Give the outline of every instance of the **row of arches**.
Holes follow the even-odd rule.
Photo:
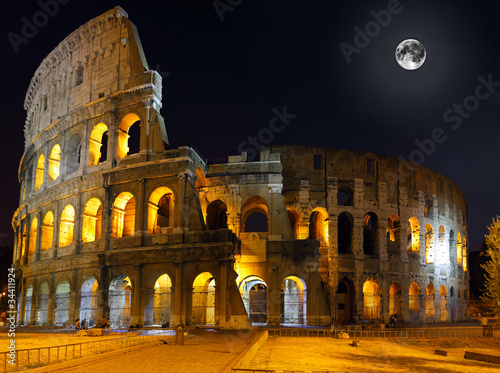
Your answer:
[[[396,315],[399,320],[403,319],[403,308],[407,306],[410,323],[432,321],[455,321],[463,316],[466,306],[465,293],[460,289],[458,293],[458,300],[453,287],[449,290],[443,284],[437,293],[432,283],[428,284],[424,292],[415,281],[411,283],[405,295],[399,282],[393,282],[389,289],[388,316]],[[382,303],[383,295],[377,281],[373,279],[367,279],[362,286],[363,298],[362,319],[367,320],[384,320]],[[354,320],[354,285],[349,279],[342,279],[339,283],[337,291],[337,314],[338,322],[342,323]]]
[[[30,226],[22,222],[22,231],[19,243],[20,250],[17,251],[17,259],[26,254],[26,247],[29,255],[33,254],[36,250],[39,241],[41,252],[56,246],[53,238],[58,237],[57,247],[64,247],[70,245],[74,240],[74,229],[77,215],[74,206],[68,203],[63,209],[59,218],[58,235],[55,235],[55,220],[54,211],[48,210],[39,223],[37,216],[32,217]],[[151,193],[148,203],[148,234],[163,233],[174,226],[174,205],[175,199],[173,191],[167,187],[159,187]],[[136,199],[132,193],[126,191],[119,194],[115,199],[112,206],[111,221],[111,237],[115,238],[133,236],[135,231]],[[84,243],[97,241],[102,236],[103,208],[102,201],[96,197],[92,197],[84,205],[81,224],[81,241]],[[27,241],[29,241],[27,249]]]
[[[37,159],[33,177],[35,181],[34,186],[35,191],[39,190],[43,185],[47,172],[47,180],[49,183],[58,179],[60,175],[62,162],[61,153],[65,155],[66,174],[71,174],[79,169],[81,161],[81,134],[75,133],[71,137],[65,147],[61,146],[62,141],[54,145],[50,150],[48,155],[43,153],[39,154]],[[116,159],[124,158],[131,154],[139,153],[140,149],[140,119],[138,115],[134,113],[128,113],[121,121],[116,134]],[[88,166],[93,166],[106,161],[108,152],[109,142],[108,136],[109,126],[102,122],[97,124],[92,129],[88,141]],[[31,175],[26,175],[27,184],[31,181]],[[30,188],[28,184],[24,186]]]
[[[23,320],[24,324],[45,325],[49,323],[59,326],[67,325],[73,323],[71,305],[72,292],[68,280],[63,279],[56,286],[53,309],[54,319],[49,321],[50,308],[50,301],[49,286],[46,280],[38,285],[36,295],[32,284],[27,285],[24,306]],[[144,325],[161,325],[165,322],[171,322],[174,289],[170,275],[162,274],[157,277],[153,289],[146,289],[145,305],[142,311]],[[215,280],[210,272],[203,272],[196,276],[192,284],[191,300],[190,304],[191,321],[192,325],[215,325]],[[135,290],[129,277],[125,275],[118,275],[111,280],[108,290],[108,308],[111,328],[117,328],[128,327],[131,323],[132,294]],[[74,316],[81,320],[86,319],[90,327],[98,325],[97,314],[99,285],[97,279],[91,275],[84,279],[78,291],[76,312]]]

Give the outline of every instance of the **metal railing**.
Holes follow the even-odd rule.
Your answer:
[[[481,329],[474,330],[403,330],[399,331],[379,330],[336,330],[332,331],[329,329],[306,329],[298,328],[296,329],[284,328],[278,329],[268,329],[269,336],[292,337],[329,337],[338,338],[341,333],[346,333],[351,338],[367,338],[398,339],[474,339],[485,338]],[[498,332],[497,334],[487,338],[499,339]]]
[[[175,330],[155,330],[145,335],[141,335],[130,337],[124,337],[68,344],[64,345],[15,350],[15,359],[11,359],[10,352],[0,352],[0,361],[2,368],[2,372],[10,372],[39,367],[103,353],[150,343],[162,339],[175,340]],[[12,360],[14,364],[10,363]]]

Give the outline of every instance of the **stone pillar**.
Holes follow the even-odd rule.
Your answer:
[[[97,302],[96,319],[95,321],[97,325],[103,316],[105,317],[110,314],[109,303],[109,269],[106,265],[101,268],[99,279],[99,284],[97,292]]]
[[[56,303],[55,278],[54,273],[51,274],[49,281],[49,291],[48,306],[47,325],[55,325],[55,315]]]
[[[142,265],[136,265],[134,268],[134,283],[132,289],[131,311],[130,322],[131,325],[135,325],[137,324],[144,325],[143,310],[141,307],[141,303],[142,283]]]
[[[387,277],[387,273],[383,273],[383,275],[379,277],[380,294],[381,300],[381,321],[385,324],[389,323],[389,318],[390,288],[390,284]]]
[[[18,321],[17,319],[18,325],[24,325],[24,321],[26,302],[26,279],[22,277],[20,284],[21,289],[19,299],[20,305],[19,303],[19,308]]]
[[[38,305],[38,278],[34,277],[33,278],[33,284],[32,282],[33,288],[32,299],[31,306],[30,325],[36,325],[36,312]]]
[[[228,299],[228,260],[218,261],[219,273],[219,284],[216,284],[216,297],[215,324],[226,328],[226,324],[229,318],[227,313]]]
[[[145,220],[147,223],[147,219],[145,219],[145,207],[146,203],[145,198],[145,180],[143,179],[138,180],[139,187],[138,196],[138,200],[136,204],[137,208],[136,215],[136,220],[134,236],[135,235],[143,237],[147,231],[147,226],[145,226]]]
[[[173,300],[171,310],[171,325],[177,325],[179,322],[186,323],[185,310],[183,314],[183,297],[184,285],[182,280],[183,276],[183,262],[176,262],[175,273],[175,279],[173,293]]]
[[[283,186],[280,182],[280,184],[270,184],[268,185],[270,196],[270,200],[271,204],[269,207],[269,240],[281,240],[283,231],[283,227],[280,226],[282,220],[283,214],[287,215],[282,198],[283,199],[281,194]]]
[[[40,209],[37,213],[38,222],[37,227],[37,240],[35,248],[35,256],[34,254],[35,261],[39,261],[40,259],[41,242],[42,238],[41,236],[42,234],[42,230],[43,218],[41,210]],[[28,251],[26,251],[25,256],[26,254],[26,260],[28,257]]]
[[[270,278],[272,279],[268,285],[267,301],[268,311],[268,326],[275,326],[280,325],[281,321],[281,301],[282,303],[281,294],[280,271],[280,266],[274,266],[270,268],[272,272]]]
[[[85,119],[83,122],[83,131],[81,141],[81,149],[80,166],[79,170],[82,170],[82,174],[86,174],[89,166],[89,153],[90,135],[92,131],[89,127],[89,120]]]
[[[57,249],[59,246],[59,238],[60,224],[61,218],[60,213],[61,215],[62,210],[60,206],[61,202],[59,199],[58,201],[56,201],[54,210],[53,215],[54,213],[53,232],[52,244],[53,256],[54,258],[57,257]]]

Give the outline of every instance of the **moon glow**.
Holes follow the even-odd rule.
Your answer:
[[[395,56],[396,60],[400,66],[407,70],[413,70],[417,69],[422,66],[425,61],[426,57],[426,51],[422,43],[415,39],[408,39],[403,41],[398,45],[396,49]]]

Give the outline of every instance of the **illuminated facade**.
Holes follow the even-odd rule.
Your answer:
[[[77,318],[90,320],[90,326],[109,316],[112,326],[175,324],[179,322],[235,328],[247,327],[249,323],[275,325],[325,325],[362,319],[385,322],[394,313],[408,322],[463,320],[466,315],[468,290],[466,203],[461,191],[447,178],[422,166],[409,173],[396,158],[366,153],[306,147],[274,147],[261,151],[259,161],[248,162],[245,155],[230,156],[227,163],[209,165],[190,147],[167,150],[168,138],[161,114],[161,75],[148,68],[135,26],[119,6],[83,25],[60,43],[41,64],[31,82],[26,98],[25,151],[18,170],[21,187],[20,205],[13,218],[16,241],[13,258],[18,280],[19,324],[72,325]]]

